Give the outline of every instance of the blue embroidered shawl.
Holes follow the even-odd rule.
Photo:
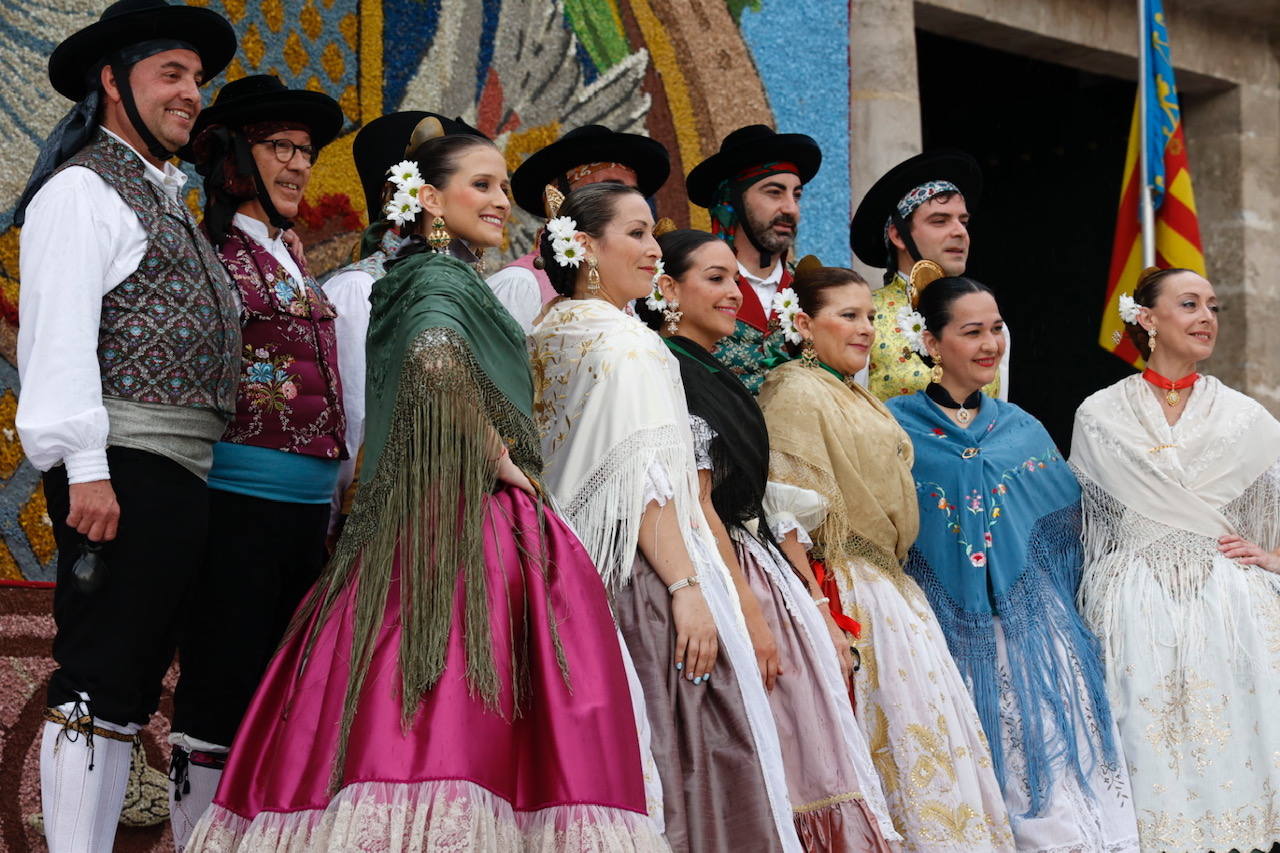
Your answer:
[[[993,617],[998,617],[1005,642],[1012,691],[1017,701],[1033,814],[1039,814],[1047,802],[1055,772],[1065,763],[1085,788],[1099,745],[1108,763],[1116,761],[1099,644],[1076,611],[1075,600],[1083,563],[1079,484],[1042,424],[1017,406],[985,397],[968,429],[960,429],[922,392],[887,400],[887,406],[912,439],[915,452],[913,471],[920,508],[920,532],[905,567],[924,589],[944,631],[953,657],[970,688],[991,749],[997,777],[1005,784],[1005,763],[1000,728],[1000,684]],[[1082,755],[1075,734],[1096,728],[1087,755]],[[1084,680],[1086,696],[1079,693],[1076,666]]]

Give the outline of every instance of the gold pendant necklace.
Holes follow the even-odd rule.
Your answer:
[[[956,417],[959,422],[966,425],[968,424],[971,418],[971,414],[962,404],[956,413]]]
[[[1180,400],[1180,392],[1176,389],[1169,389],[1166,394],[1165,397],[1167,404],[1171,407],[1176,406]]]

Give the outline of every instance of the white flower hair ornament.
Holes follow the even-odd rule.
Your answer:
[[[929,354],[923,339],[923,333],[926,328],[925,320],[920,313],[905,305],[898,309],[896,317],[896,323],[908,345],[910,349],[921,356],[925,356]]]
[[[800,311],[797,295],[792,287],[787,287],[775,294],[772,303],[771,310],[778,315],[779,329],[783,332],[785,340],[795,345],[802,344],[802,337],[795,325],[795,317]]]
[[[384,210],[387,218],[398,226],[413,221],[422,208],[418,198],[418,192],[425,184],[421,176],[417,163],[411,160],[404,160],[391,167],[388,171],[389,176],[388,180],[396,186],[396,192]]]
[[[665,271],[663,263],[660,258],[656,263],[656,268],[652,280],[653,287],[651,292],[645,299],[646,306],[651,310],[657,312],[663,312],[668,306],[666,298],[659,286],[659,280]]]
[[[1121,319],[1127,324],[1136,324],[1138,320],[1139,314],[1141,307],[1128,293],[1124,293],[1119,296],[1119,304],[1118,309]]]
[[[554,255],[554,259],[559,266],[577,268],[582,262],[585,256],[583,246],[576,238],[577,230],[576,222],[571,218],[562,216],[549,220],[546,225],[546,232],[551,242]]]

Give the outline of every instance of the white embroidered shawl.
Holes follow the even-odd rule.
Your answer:
[[[658,335],[634,317],[601,300],[566,300],[553,304],[529,337],[535,387],[535,417],[542,435],[544,481],[583,542],[611,593],[627,583],[636,550],[647,474],[656,462],[671,480],[682,529],[693,527],[691,512],[699,503],[687,409],[676,361]]]

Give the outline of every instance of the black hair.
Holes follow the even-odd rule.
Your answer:
[[[1148,267],[1142,271],[1133,295],[1134,303],[1147,308],[1153,308],[1161,293],[1164,281],[1176,274],[1183,273],[1199,274],[1187,268],[1168,268]],[[1136,321],[1125,325],[1127,334],[1144,359],[1149,359],[1151,355],[1150,333]]]
[[[926,329],[936,338],[940,339],[944,328],[950,323],[952,318],[951,309],[955,301],[964,296],[975,293],[989,293],[994,298],[994,293],[988,286],[974,279],[963,276],[948,276],[935,280],[922,291],[915,309],[924,319]],[[933,367],[934,361],[930,356],[921,354],[921,358],[927,366]]]
[[[689,271],[694,253],[703,246],[721,239],[707,232],[693,229],[677,229],[658,236],[657,241],[662,251],[663,272],[678,281]],[[663,322],[662,313],[649,308],[643,298],[635,302],[636,311],[641,320],[655,330],[659,330]]]
[[[886,228],[886,241],[888,245],[890,263],[885,271],[883,282],[888,286],[898,274],[898,249],[888,237]],[[943,203],[947,202],[957,195],[963,195],[957,190],[940,192],[929,198],[927,202],[939,201]],[[908,231],[913,233],[914,219],[917,212],[923,208],[925,204],[920,204],[906,219],[904,223]],[[908,233],[904,239],[909,245],[913,244],[913,235]]]
[[[632,194],[643,198],[638,189],[618,183],[600,182],[579,187],[567,194],[557,213],[557,217],[568,217],[576,223],[576,230],[598,238],[615,215],[617,201],[624,195]],[[562,296],[572,296],[577,278],[577,268],[569,266],[563,267],[555,262],[552,236],[543,228],[539,249],[544,269],[555,291]]]

